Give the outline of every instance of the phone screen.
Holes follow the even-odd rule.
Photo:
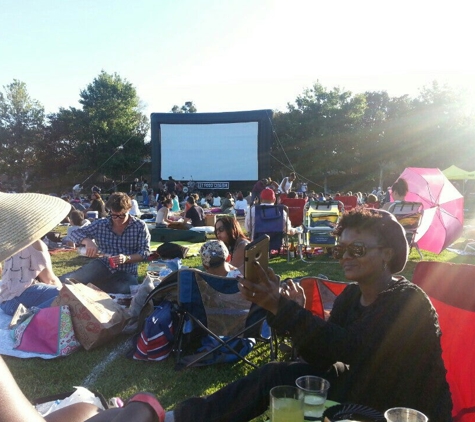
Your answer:
[[[267,271],[269,258],[269,241],[270,239],[268,235],[262,235],[257,239],[247,245],[245,249],[244,276],[245,278],[254,282],[258,282],[258,275],[256,269],[256,267],[252,264],[256,261],[258,261],[263,269]]]

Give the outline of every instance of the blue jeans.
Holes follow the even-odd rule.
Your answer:
[[[57,287],[41,283],[39,284],[34,284],[25,290],[23,293],[16,297],[6,301],[0,304],[0,308],[8,315],[13,315],[20,304],[24,305],[27,309],[33,306],[40,308],[46,308],[50,306],[54,299],[58,296],[59,292]]]
[[[82,267],[72,272],[60,276],[59,279],[64,283],[67,278],[73,279],[77,282],[84,284],[91,283],[107,293],[113,293],[130,294],[130,285],[138,285],[137,276],[123,271],[118,271],[114,273],[110,272],[106,264],[101,259],[94,259]]]

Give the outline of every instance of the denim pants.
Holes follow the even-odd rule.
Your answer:
[[[58,296],[59,292],[58,288],[54,286],[41,283],[37,284],[34,284],[27,288],[23,293],[16,297],[6,301],[0,304],[0,308],[8,315],[13,315],[20,304],[24,305],[27,308],[34,306],[38,308],[46,308],[50,306],[54,299]]]
[[[84,284],[91,283],[107,293],[113,293],[130,294],[130,285],[138,285],[137,276],[123,271],[117,271],[113,274],[101,259],[94,259],[82,267],[72,272],[60,276],[59,279],[64,283],[67,278],[73,279],[77,282]]]
[[[344,396],[344,391],[336,386],[343,380],[336,380],[340,377],[337,367],[333,367],[326,371],[319,371],[311,365],[301,362],[274,362],[265,365],[255,370],[248,375],[226,386],[210,396],[191,398],[179,403],[173,412],[176,422],[246,422],[262,414],[268,409],[270,389],[278,385],[290,385],[295,386],[295,382],[298,377],[306,375],[314,375],[322,377],[330,381],[331,387],[328,399],[338,401]]]

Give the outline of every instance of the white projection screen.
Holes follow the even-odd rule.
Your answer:
[[[269,158],[272,139],[272,110],[255,110],[249,111],[214,113],[151,113],[152,183],[157,183],[160,177],[166,180],[170,176],[175,180],[221,183],[225,182],[238,183],[245,181],[253,182],[269,174]]]
[[[258,122],[244,122],[242,123],[210,124],[161,124],[161,143],[162,175],[171,175],[175,180],[190,179],[205,181],[220,180],[258,180]]]

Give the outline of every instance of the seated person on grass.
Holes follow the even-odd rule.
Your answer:
[[[225,197],[222,202],[221,207],[221,212],[225,214],[230,214],[235,212],[234,209],[234,204],[235,206],[233,195],[229,192],[225,193]]]
[[[200,248],[200,255],[204,269],[208,273],[224,277],[235,277],[243,275],[238,269],[227,262],[229,255],[228,249],[222,241],[216,240],[209,240]]]
[[[189,227],[200,227],[205,226],[205,217],[203,209],[196,203],[195,197],[193,194],[187,197],[187,203],[189,207],[184,216],[185,217],[185,221]]]
[[[2,246],[0,250],[0,263],[5,260],[0,282],[0,310],[9,315],[13,315],[20,304],[28,308],[33,307],[44,308],[49,307],[58,294],[62,285],[59,279],[54,273],[50,254],[46,245],[41,239],[47,232],[55,227],[68,213],[71,206],[61,199],[50,196],[35,194],[10,194],[0,193],[0,212],[2,216],[0,220],[0,239],[2,239]],[[48,224],[50,230],[44,230]],[[55,198],[54,202],[48,198]]]
[[[240,269],[243,273],[244,263],[245,246],[251,242],[244,234],[238,220],[232,216],[221,216],[217,218],[215,225],[215,234],[216,238],[224,243],[228,249],[231,256],[230,264]]]
[[[92,223],[88,219],[84,219],[84,212],[77,210],[72,210],[69,216],[70,221],[70,225],[67,229],[67,235],[61,240],[64,245],[69,246],[74,248],[75,244],[71,237],[71,233],[80,228],[88,225]]]
[[[172,200],[171,198],[170,198],[163,200],[161,208],[158,210],[156,220],[156,227],[159,228],[167,228],[170,223],[174,223],[172,222],[174,221],[168,218],[170,211],[173,205]]]
[[[264,207],[267,206],[272,206],[275,204],[276,200],[275,192],[269,188],[265,188],[260,195],[260,205]],[[245,221],[245,228],[248,234],[252,239],[254,238],[255,216],[255,206],[251,206],[250,211],[246,214]],[[292,226],[290,221],[285,210],[283,212],[283,231],[290,235],[295,235],[296,229]]]
[[[131,207],[131,201],[129,196],[121,191],[110,195],[106,205],[111,211],[108,218],[95,221],[91,225],[78,229],[71,234],[72,240],[76,243],[84,244],[86,248],[86,256],[94,259],[75,271],[66,274],[60,277],[62,283],[68,278],[74,279],[78,282],[85,284],[91,283],[108,293],[119,293],[126,294],[130,293],[130,285],[137,285],[138,271],[138,263],[147,259],[150,254],[150,234],[145,222],[128,214]],[[98,257],[99,250],[103,256]]]
[[[409,250],[404,229],[391,214],[384,211],[369,209],[354,209],[341,218],[335,231],[339,241],[333,250],[334,257],[338,259],[347,279],[352,281],[336,299],[328,321],[320,318],[304,308],[305,298],[302,287],[290,280],[282,290],[276,278],[256,263],[259,282],[240,278],[239,289],[246,299],[267,310],[267,321],[271,327],[282,332],[288,332],[298,353],[302,360],[290,362],[272,362],[261,366],[243,377],[204,397],[191,397],[176,405],[173,411],[168,411],[162,422],[233,422],[250,421],[268,410],[270,389],[279,385],[295,385],[296,378],[306,375],[320,376],[330,381],[329,400],[368,406],[382,412],[393,407],[409,407],[423,412],[431,422],[446,422],[451,420],[452,403],[443,360],[440,339],[441,335],[437,315],[428,297],[420,288],[401,276],[394,275],[404,270]]]
[[[77,403],[51,413],[44,418],[40,415],[23,394],[2,358],[0,356],[0,422],[26,421],[31,422],[127,422],[131,421],[142,422],[159,422],[164,420],[164,412],[154,395],[147,393],[139,393],[129,399],[123,408],[113,409],[104,411],[89,403]],[[52,196],[37,194],[8,194],[0,193],[0,207],[3,217],[0,221],[0,238],[4,242],[0,251],[0,263],[5,261],[5,267],[10,268],[10,262],[30,248],[42,255],[43,251],[34,248],[35,240],[42,237],[56,226],[70,211],[70,206],[64,201]],[[34,262],[33,251],[31,257],[24,262]],[[32,286],[37,286],[43,283],[37,283],[27,287],[25,291]],[[49,255],[46,248],[45,253]]]

